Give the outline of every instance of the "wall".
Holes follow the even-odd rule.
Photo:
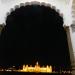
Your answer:
[[[46,3],[50,3],[52,6],[56,6],[56,8],[60,10],[60,13],[63,13],[63,17],[64,17],[64,25],[66,25],[66,26],[70,26],[71,29],[70,36],[71,38],[72,47],[73,49],[72,49],[73,51],[72,52],[73,52],[74,58],[75,59],[75,0],[35,0],[40,2],[46,2]],[[20,5],[20,3],[24,3],[28,1],[29,2],[33,1],[33,0],[0,0],[0,24],[5,23],[6,17],[8,16],[6,15],[7,12],[10,12],[10,10],[12,8],[15,9],[15,5]],[[72,26],[70,26],[71,24]],[[72,24],[73,24],[73,25]],[[71,50],[70,51],[71,51]]]
[[[64,25],[71,25],[72,21],[71,12],[71,4],[70,0],[34,0],[36,1],[49,3],[53,6],[57,6],[55,7],[60,10],[60,12],[64,14]],[[10,12],[10,10],[12,7],[13,9],[15,5],[19,5],[20,3],[24,3],[28,1],[31,2],[29,1],[34,1],[32,0],[0,0],[0,10],[1,8],[0,13],[0,24],[5,23],[6,15],[7,12]]]

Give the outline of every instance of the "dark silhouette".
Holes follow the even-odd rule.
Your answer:
[[[66,33],[63,27],[63,19],[59,14],[58,12],[57,12],[53,9],[52,8],[38,5],[28,5],[24,7],[24,6],[21,7],[16,9],[16,10],[11,12],[9,16],[8,14],[6,21],[6,25],[4,29],[2,31],[1,38],[0,36],[1,43],[1,47],[0,49],[1,53],[1,57],[0,57],[2,61],[0,61],[3,64],[25,64],[34,64],[34,66],[37,60],[41,65],[47,65],[47,64],[51,65],[55,65],[60,66],[58,65],[66,66],[66,67],[70,66],[69,51],[68,46]]]

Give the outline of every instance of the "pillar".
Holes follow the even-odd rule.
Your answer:
[[[65,30],[66,30],[67,38],[69,49],[70,56],[71,66],[72,67],[71,70],[72,75],[75,75],[75,52],[73,44],[73,40],[75,40],[75,39],[73,39],[74,36],[73,35],[72,26],[64,26]]]

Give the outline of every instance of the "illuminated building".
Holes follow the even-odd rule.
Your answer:
[[[38,63],[38,61],[34,67],[26,65],[23,65],[23,69],[20,71],[25,72],[41,72],[48,73],[52,73],[52,66],[48,66],[48,65],[45,67],[40,67],[40,65]]]

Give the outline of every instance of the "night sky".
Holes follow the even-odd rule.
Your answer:
[[[38,5],[30,5],[32,6],[27,5],[27,6],[24,7],[24,6],[21,7],[16,9],[16,10],[11,12],[9,16],[8,14],[6,21],[6,25],[2,31],[2,33],[0,39],[0,64],[9,65],[27,64],[34,64],[38,61],[40,65],[49,65],[66,66],[66,67],[70,66],[69,50],[68,47],[66,32],[63,27],[63,18],[53,9],[52,8]]]

